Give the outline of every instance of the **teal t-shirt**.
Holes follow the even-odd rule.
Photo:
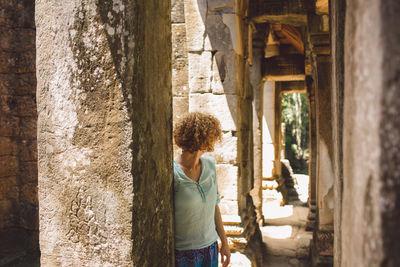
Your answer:
[[[200,249],[208,246],[215,242],[218,237],[216,229],[214,216],[216,203],[219,203],[219,196],[217,186],[215,162],[213,158],[207,157],[201,157],[201,173],[198,183],[186,176],[184,172],[174,160],[174,194],[175,216],[175,249],[180,250]]]

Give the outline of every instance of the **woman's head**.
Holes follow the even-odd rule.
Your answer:
[[[197,112],[192,112],[187,114],[176,123],[174,128],[173,135],[176,145],[184,151],[190,152],[201,151],[213,151],[215,142],[220,140],[222,135],[220,123],[218,119],[211,115],[203,113]]]

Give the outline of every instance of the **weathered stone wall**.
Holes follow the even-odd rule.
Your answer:
[[[186,45],[186,31],[184,7],[184,0],[172,0],[172,11],[171,15],[172,27],[172,81],[173,103],[173,117],[175,121],[183,114],[189,111],[189,95],[188,72],[188,55]],[[175,154],[179,148],[175,146]]]
[[[344,48],[345,59],[343,144],[343,192],[341,248],[341,266],[400,266],[400,236],[399,226],[400,218],[399,149],[400,123],[399,119],[400,105],[400,83],[399,79],[400,67],[400,48],[398,44],[400,40],[399,16],[400,8],[400,2],[395,0],[367,1],[357,1],[347,1],[346,10]]]
[[[234,52],[233,53],[235,33],[234,0],[219,1],[175,0],[173,4],[172,20],[174,56],[173,60],[174,120],[183,113],[189,111],[203,111],[214,115],[222,122],[223,137],[221,143],[216,144],[214,152],[208,154],[216,159],[219,189],[222,199],[220,206],[222,214],[237,215],[237,178],[236,153],[237,138],[236,127],[236,97],[234,81],[235,77]]]
[[[170,1],[106,1],[80,0],[61,2],[52,2],[37,0],[36,5],[37,47],[39,180],[41,266],[173,266],[172,177],[172,148],[171,143],[172,107],[171,84],[171,36]]]
[[[38,209],[37,186],[37,158],[36,125],[37,120],[36,103],[35,50],[34,1],[0,1],[0,8],[0,135],[0,251],[4,246],[8,249],[14,246],[38,247]],[[16,244],[20,238],[23,244]],[[15,236],[20,233],[20,237]]]

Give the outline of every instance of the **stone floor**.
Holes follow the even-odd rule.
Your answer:
[[[289,203],[284,206],[279,205],[282,201],[282,195],[274,189],[268,189],[263,191],[263,211],[265,223],[261,230],[263,236],[263,240],[267,248],[267,256],[268,262],[264,263],[266,267],[306,267],[311,266],[309,259],[310,244],[312,237],[312,232],[305,231],[306,220],[308,213],[307,201],[308,195],[308,175],[295,174],[296,179],[295,188],[299,196],[299,200],[294,203]],[[230,267],[250,267],[251,263],[246,256],[238,252],[232,254]]]

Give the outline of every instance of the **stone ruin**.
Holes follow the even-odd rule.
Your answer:
[[[241,248],[255,266],[263,266],[270,258],[270,250],[263,242],[259,226],[264,224],[262,185],[265,179],[279,180],[281,176],[280,96],[288,92],[307,92],[310,108],[309,212],[307,226],[312,233],[310,266],[399,266],[400,181],[399,176],[400,97],[399,2],[395,0],[332,0],[178,0],[166,1],[88,0],[58,1],[9,0],[0,2],[0,266],[102,266],[174,266],[172,164],[174,149],[171,135],[173,122],[184,112],[199,110],[214,114],[222,121],[223,139],[211,155],[216,159],[223,215],[239,219]]]

